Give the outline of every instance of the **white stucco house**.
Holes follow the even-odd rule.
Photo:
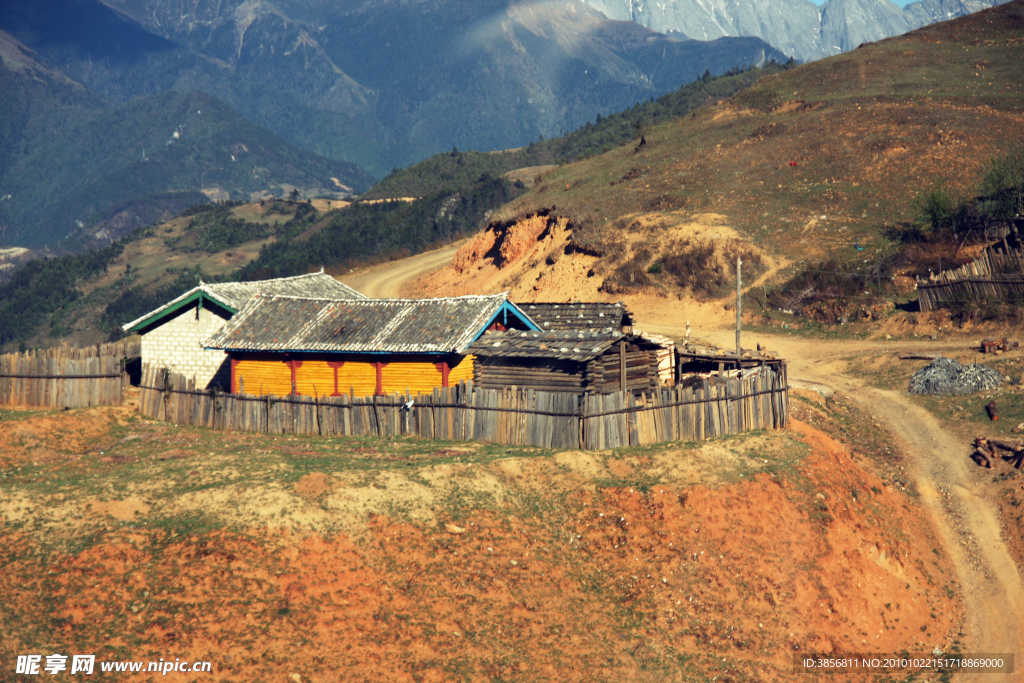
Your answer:
[[[363,295],[321,271],[317,273],[259,281],[208,284],[203,283],[160,307],[123,326],[124,331],[141,335],[142,363],[195,378],[196,386],[206,388],[217,386],[227,389],[230,381],[230,366],[225,352],[204,348],[202,342],[213,335],[256,294],[332,299],[366,299]]]

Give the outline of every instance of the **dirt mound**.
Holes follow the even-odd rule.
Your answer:
[[[732,287],[735,256],[741,252],[747,264],[748,283],[757,279],[757,271],[775,267],[773,261],[752,245],[741,240],[721,216],[713,214],[690,216],[679,213],[641,217],[604,224],[597,237],[593,226],[580,226],[547,209],[516,220],[494,223],[459,250],[448,266],[420,278],[412,288],[422,295],[453,295],[509,291],[515,301],[626,301],[635,308],[664,309],[666,298],[680,301],[672,305],[673,315],[708,321],[725,315],[719,297],[723,282]]]
[[[314,501],[329,493],[334,490],[336,481],[329,475],[318,472],[314,472],[302,476],[295,486],[295,492],[301,497]]]
[[[43,413],[33,409],[7,407],[0,423],[0,467],[15,466],[19,464],[46,463],[77,459],[94,449],[100,452],[116,442],[105,438],[111,427],[124,419],[127,413],[124,409],[102,410],[77,410],[58,415],[50,411]]]

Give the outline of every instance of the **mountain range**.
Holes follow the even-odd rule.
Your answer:
[[[673,90],[709,71],[715,75],[736,67],[787,58],[758,38],[728,38],[711,42],[674,39],[630,22],[611,21],[578,0],[526,3],[503,0],[434,0],[330,3],[317,0],[231,0],[183,3],[161,0],[63,0],[42,4],[13,0],[0,0],[0,26],[76,80],[115,103],[170,90],[198,90],[218,98],[253,122],[316,154],[352,162],[377,177],[452,147],[487,150],[516,147],[572,130],[601,114],[609,114]]]
[[[516,148],[579,128],[591,120],[661,96],[706,74],[719,74],[743,66],[850,48],[860,40],[903,30],[912,22],[973,9],[961,0],[923,0],[901,11],[886,0],[829,0],[820,10],[806,0],[740,0],[729,5],[685,6],[683,0],[654,4],[605,0],[477,0],[198,0],[184,4],[175,0],[0,0],[0,110],[0,245],[42,246],[79,231],[77,247],[106,242],[205,198],[250,197],[299,189],[307,194],[362,191],[397,168],[454,149],[494,150]]]
[[[901,8],[888,0],[828,0],[819,6],[809,0],[664,0],[660,2],[645,0],[583,0],[612,19],[633,21],[660,32],[685,38],[712,40],[725,36],[757,36],[788,55],[802,61],[810,61],[856,48],[861,44],[900,34],[939,21],[944,21],[1000,4],[1007,0],[918,0]]]
[[[307,194],[350,193],[367,189],[374,181],[352,163],[324,158],[298,148],[250,122],[215,97],[196,91],[172,91],[140,97],[118,106],[48,64],[8,34],[0,33],[0,244],[41,247],[71,238],[77,248],[108,243],[141,225],[176,215],[188,206],[210,200],[280,194],[297,188]],[[97,223],[104,227],[90,230]]]

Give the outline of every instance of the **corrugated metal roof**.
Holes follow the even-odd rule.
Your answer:
[[[508,300],[506,294],[491,296],[474,296],[428,299],[333,300],[257,295],[216,334],[203,344],[208,348],[273,351],[318,351],[360,353],[443,353],[462,352],[506,306],[529,325],[534,323]]]
[[[161,313],[175,308],[177,304],[199,292],[203,293],[236,311],[240,310],[250,298],[256,294],[263,294],[338,299],[366,299],[364,295],[321,271],[320,272],[297,276],[249,282],[203,283],[160,307],[123,326],[123,329],[128,330],[151,318],[157,318]]]
[[[536,302],[518,304],[543,330],[591,330],[595,328],[613,327],[617,328],[632,324],[632,316],[623,303],[561,303]]]
[[[637,336],[623,334],[616,327],[591,332],[573,331],[562,331],[487,333],[468,347],[467,352],[479,357],[506,357],[567,360],[579,362],[585,362],[605,353],[620,340],[625,339],[631,344],[638,344],[645,348],[656,348],[656,344]]]

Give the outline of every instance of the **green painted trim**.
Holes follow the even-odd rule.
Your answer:
[[[199,290],[188,297],[167,308],[147,317],[127,330],[125,332],[137,332],[170,315],[176,313],[185,307],[189,306],[198,300],[200,309],[201,310],[204,301],[210,301],[215,305],[228,311],[233,315],[237,313],[237,310]]]

